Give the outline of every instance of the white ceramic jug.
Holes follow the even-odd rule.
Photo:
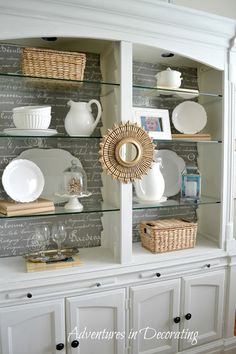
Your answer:
[[[67,133],[71,136],[90,136],[93,132],[97,125],[101,117],[101,106],[99,101],[93,99],[88,102],[75,102],[71,100],[67,103],[70,107],[70,109],[65,119],[65,129]],[[96,104],[98,109],[97,116],[94,121],[92,113],[91,105]]]
[[[162,162],[161,158],[157,158],[155,162],[154,161],[152,167],[150,170],[146,176],[145,176],[140,180],[135,181],[134,184],[137,196],[141,201],[152,202],[159,201],[163,197],[165,186],[165,184],[163,176],[160,170],[161,165],[162,167]]]

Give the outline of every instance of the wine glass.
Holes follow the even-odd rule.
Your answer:
[[[49,244],[50,234],[50,230],[48,226],[46,225],[41,226],[43,227],[36,227],[34,236],[33,237],[34,242],[35,246],[39,247],[41,251],[40,252],[41,256],[44,258],[46,257],[45,252]]]
[[[66,232],[64,224],[60,223],[58,224],[54,224],[52,227],[52,233],[51,231],[52,240],[56,243],[58,248],[57,254],[60,258],[62,255],[61,250],[61,246],[64,241],[65,241],[66,237]]]

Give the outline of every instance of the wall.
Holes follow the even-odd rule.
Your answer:
[[[219,0],[172,0],[171,2],[176,5],[179,5],[192,8],[195,9],[208,12],[222,16],[229,17],[235,19],[236,19],[236,1],[234,0],[223,0],[225,1]]]

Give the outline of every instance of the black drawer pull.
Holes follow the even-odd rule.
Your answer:
[[[64,344],[62,343],[60,343],[56,345],[56,349],[59,351],[64,349]]]
[[[26,297],[27,295],[27,298],[32,298],[33,295],[31,293],[27,293]]]
[[[75,340],[71,342],[71,347],[73,348],[77,348],[79,345],[79,341]]]
[[[180,317],[175,317],[174,319],[174,323],[177,323],[175,324],[180,323],[181,320]]]
[[[187,313],[185,316],[186,321],[187,320],[190,320],[192,316],[191,313]]]
[[[162,274],[157,272],[155,275],[157,276],[155,277],[160,277],[161,275]]]

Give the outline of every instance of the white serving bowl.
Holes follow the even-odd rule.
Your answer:
[[[13,121],[16,128],[21,129],[48,129],[49,126],[51,121],[51,106],[20,106],[22,107],[17,107],[13,108]]]
[[[13,116],[13,121],[16,128],[21,129],[48,129],[49,126],[51,121],[51,115],[49,114],[28,113],[27,113],[14,113]]]
[[[51,113],[51,106],[20,106],[22,107],[17,107],[13,108],[13,113],[24,113],[41,114],[46,114],[50,115]]]

